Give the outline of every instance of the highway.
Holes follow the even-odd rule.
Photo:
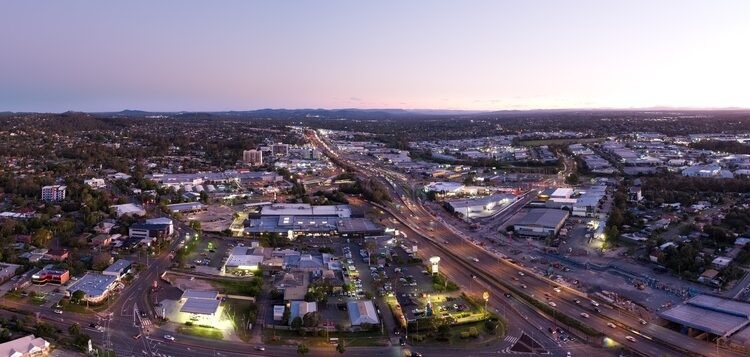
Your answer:
[[[346,157],[335,152],[320,139],[315,138],[321,149],[328,155],[364,176],[381,178],[393,191],[395,197],[400,197],[403,207],[382,206],[401,222],[419,234],[413,237],[417,242],[433,247],[441,258],[441,268],[446,261],[464,262],[456,267],[472,273],[487,286],[493,288],[492,295],[499,295],[511,289],[546,303],[545,293],[550,295],[549,301],[554,303],[557,312],[582,321],[594,329],[603,333],[611,340],[647,356],[695,354],[710,356],[741,356],[741,354],[725,350],[717,351],[715,346],[654,324],[641,325],[638,318],[623,314],[602,303],[600,309],[602,313],[595,313],[594,307],[584,293],[563,286],[559,293],[552,290],[556,283],[549,280],[497,256],[480,247],[469,242],[454,232],[455,228],[449,227],[438,219],[438,225],[432,224],[427,228],[426,223],[436,221],[435,217],[420,204],[418,199],[408,198],[413,189],[403,190],[404,186],[409,187],[408,179],[403,174],[387,170],[367,162],[348,162]],[[468,285],[465,278],[448,276],[463,287]],[[636,342],[629,341],[625,336],[632,336]],[[588,313],[588,318],[582,317],[581,313]],[[511,277],[517,277],[519,281],[513,281]],[[476,257],[478,262],[470,261]],[[614,324],[614,329],[607,324]],[[519,271],[523,272],[523,276],[519,275]]]

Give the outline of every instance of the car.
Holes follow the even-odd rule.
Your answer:
[[[173,336],[169,335],[164,335],[164,339],[172,341],[175,341],[175,338]]]
[[[479,262],[479,259],[475,257],[471,259],[473,260],[473,261],[477,263]]]
[[[411,356],[414,357],[423,357],[423,355],[421,353],[412,351]]]
[[[556,292],[556,293],[560,293],[561,291],[561,289],[557,287],[556,287],[552,290]]]
[[[600,306],[600,305],[597,301],[593,300],[591,300],[591,304],[596,307]]]
[[[527,285],[525,284],[521,284],[520,287],[524,289],[528,288],[527,287]]]
[[[265,347],[263,346],[257,346],[256,345],[255,350],[260,351],[265,351]]]
[[[556,303],[552,301],[549,301],[548,304],[553,307],[556,307]]]
[[[600,313],[601,313],[601,310],[597,307],[595,307],[594,310],[595,312]]]
[[[590,316],[590,315],[584,312],[583,312],[579,315],[585,318],[589,318]]]
[[[58,314],[63,314],[63,311],[58,309],[56,309],[52,311],[55,313]]]
[[[401,346],[405,346],[406,344],[406,342],[404,338],[402,337],[400,337],[399,340],[399,345]]]
[[[648,323],[647,321],[643,319],[639,319],[639,323],[642,325],[647,325]]]
[[[636,339],[632,336],[629,335],[625,337],[628,341],[632,342],[636,342]]]
[[[518,275],[521,276],[525,276],[525,273],[521,271],[518,271]]]
[[[505,293],[504,295],[506,298],[510,298],[513,296],[509,293]]]
[[[581,301],[577,299],[573,301],[577,304],[580,304],[581,302]]]
[[[616,328],[616,325],[611,322],[609,322],[608,321],[607,326],[611,328]]]

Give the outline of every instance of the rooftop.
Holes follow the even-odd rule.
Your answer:
[[[556,227],[568,217],[568,212],[564,210],[554,209],[532,209],[516,223],[516,225],[548,227]]]
[[[197,314],[208,315],[214,314],[218,309],[221,301],[214,299],[189,298],[181,308],[180,312]]]
[[[98,273],[89,272],[68,287],[68,292],[73,293],[79,290],[84,292],[86,296],[97,297],[105,294],[116,281],[116,276],[106,275]]]
[[[703,331],[722,336],[729,335],[744,328],[750,324],[750,303],[742,302],[709,295],[698,295],[685,302],[685,304],[678,305],[659,314],[662,318]]]

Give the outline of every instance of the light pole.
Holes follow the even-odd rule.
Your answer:
[[[487,311],[487,303],[488,301],[490,296],[488,291],[484,291],[482,296],[484,300],[484,313],[486,319]]]

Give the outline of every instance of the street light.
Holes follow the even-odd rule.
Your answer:
[[[484,291],[482,297],[484,300],[484,312],[486,318],[487,312],[487,303],[489,299],[490,295],[488,291]]]

